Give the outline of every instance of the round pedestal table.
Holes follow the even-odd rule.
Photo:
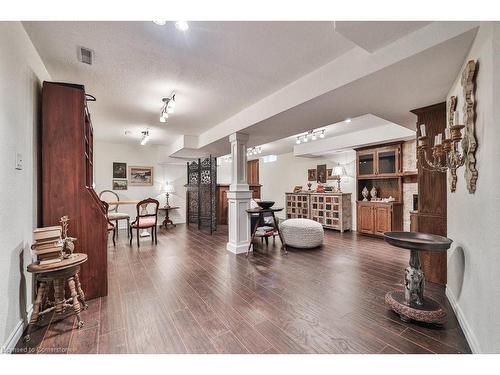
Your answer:
[[[425,282],[424,274],[421,269],[421,265],[419,251],[447,251],[451,245],[452,240],[446,237],[430,234],[415,232],[385,232],[384,237],[385,241],[396,247],[410,251],[409,267],[405,268],[404,291],[389,291],[385,296],[385,301],[389,307],[399,315],[401,320],[407,322],[412,320],[432,324],[443,324],[446,319],[446,310],[436,301],[430,297],[424,296]]]

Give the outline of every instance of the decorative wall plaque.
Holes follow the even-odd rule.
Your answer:
[[[464,100],[463,110],[463,114],[465,129],[462,145],[465,159],[465,170],[464,174],[466,181],[469,193],[474,193],[476,189],[476,184],[478,176],[478,172],[476,168],[476,161],[475,154],[477,147],[477,141],[475,135],[475,87],[478,65],[476,61],[470,60],[467,64],[462,74],[461,84],[462,84]]]
[[[454,114],[456,109],[457,103],[457,97],[455,96],[451,96],[448,103],[448,128],[451,128],[454,124]],[[450,188],[451,192],[455,192],[456,190],[457,176],[456,169],[449,169],[450,173]],[[455,152],[457,151],[454,144],[452,144],[452,151]]]

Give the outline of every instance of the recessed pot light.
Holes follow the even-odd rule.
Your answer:
[[[345,121],[347,123],[351,123],[352,121],[352,119],[350,118],[346,118]]]
[[[188,30],[189,28],[188,22],[186,21],[177,21],[176,23],[175,21],[175,26],[178,30],[183,31],[183,32]]]
[[[163,26],[166,24],[166,21],[153,21],[156,25]]]

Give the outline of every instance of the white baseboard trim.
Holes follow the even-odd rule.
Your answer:
[[[20,320],[16,325],[4,344],[1,346],[0,353],[7,354],[11,354],[14,349],[17,343],[21,337],[28,323],[22,320]],[[27,319],[29,322],[33,308],[31,304],[27,312]]]
[[[455,296],[449,287],[447,285],[445,293],[452,308],[456,316],[468,343],[471,349],[472,353],[476,354],[481,353],[480,347],[475,335],[472,330],[472,329],[468,323],[462,310],[459,305]]]

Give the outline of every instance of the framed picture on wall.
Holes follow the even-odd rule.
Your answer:
[[[308,181],[316,181],[316,169],[308,169]]]
[[[153,186],[153,167],[133,166],[129,166],[129,182],[131,186]]]
[[[338,178],[338,176],[331,174],[333,173],[333,169],[327,169],[327,180],[337,180]]]
[[[127,190],[128,186],[128,181],[126,180],[113,180],[112,183],[112,190]]]
[[[317,165],[316,172],[317,170],[317,182],[322,183],[326,183],[327,179],[327,168],[326,164],[322,164],[324,165]]]
[[[113,178],[116,179],[121,178],[126,179],[127,177],[127,165],[126,163],[118,162],[113,162]]]

